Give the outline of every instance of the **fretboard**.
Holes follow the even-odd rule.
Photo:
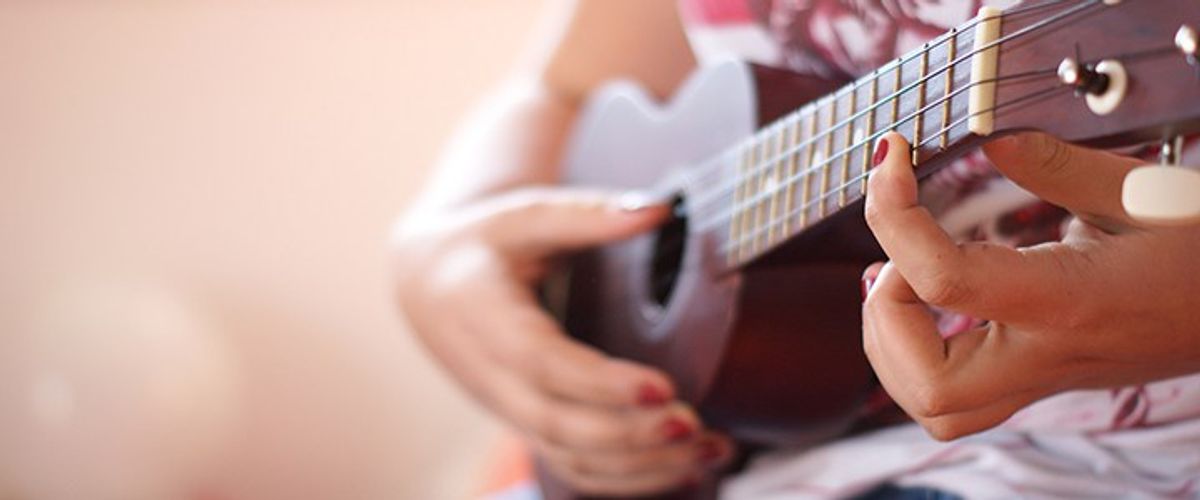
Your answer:
[[[973,47],[982,18],[976,18],[844,87],[781,118],[725,153],[720,159],[723,174],[699,180],[707,184],[690,203],[700,230],[723,231],[721,250],[730,269],[755,259],[864,197],[875,144],[888,131],[900,132],[911,142],[914,165],[937,155],[972,134],[971,129],[972,60],[986,51]]]

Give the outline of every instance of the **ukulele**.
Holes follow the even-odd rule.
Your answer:
[[[1020,131],[1039,130],[1088,147],[1109,148],[1165,140],[1200,131],[1200,88],[1194,27],[1200,27],[1200,0],[1039,0],[1002,11],[985,6],[977,17],[843,87],[824,80],[734,61],[707,67],[691,77],[670,102],[659,104],[635,85],[618,82],[599,91],[584,109],[565,157],[567,184],[618,189],[653,189],[673,204],[673,218],[653,233],[571,256],[566,271],[547,286],[549,301],[571,335],[610,354],[660,367],[676,381],[681,399],[693,405],[708,424],[744,442],[774,446],[811,444],[846,433],[861,415],[862,401],[877,385],[861,348],[860,274],[869,263],[886,258],[863,222],[863,198],[874,145],[885,132],[896,131],[908,138],[918,178],[924,178],[987,141]],[[579,498],[542,473],[543,492],[548,499]],[[676,494],[682,498],[712,498],[712,489]]]

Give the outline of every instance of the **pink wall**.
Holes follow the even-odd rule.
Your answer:
[[[206,484],[222,498],[269,499],[457,498],[467,493],[497,428],[427,361],[395,317],[388,300],[385,241],[390,219],[418,188],[440,142],[475,99],[511,65],[533,25],[539,0],[390,1],[10,0],[0,3],[0,438],[0,450],[0,499],[65,498],[98,491],[137,491],[151,468],[114,473],[117,457],[158,457],[157,434],[177,447],[179,484]],[[197,421],[193,408],[227,409]],[[216,456],[217,469],[201,467]]]

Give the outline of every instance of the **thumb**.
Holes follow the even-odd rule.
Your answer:
[[[496,211],[484,228],[486,238],[502,251],[511,255],[538,258],[565,251],[575,250],[629,238],[655,227],[665,221],[671,211],[666,197],[636,191],[623,193],[569,188],[523,190],[512,193],[500,201]]]
[[[1121,203],[1122,182],[1128,172],[1143,162],[1104,151],[1086,148],[1067,143],[1043,133],[1028,132],[1005,137],[985,145],[983,149],[990,160],[1005,176],[1042,199],[1065,208],[1086,221],[1109,231],[1137,225],[1126,213]]]

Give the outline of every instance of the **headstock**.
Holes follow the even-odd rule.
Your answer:
[[[999,49],[994,126],[998,133],[1037,129],[1068,140],[1096,147],[1116,147],[1200,132],[1200,67],[1196,60],[1195,28],[1200,28],[1200,0],[1048,0],[1046,7],[1003,18]]]

